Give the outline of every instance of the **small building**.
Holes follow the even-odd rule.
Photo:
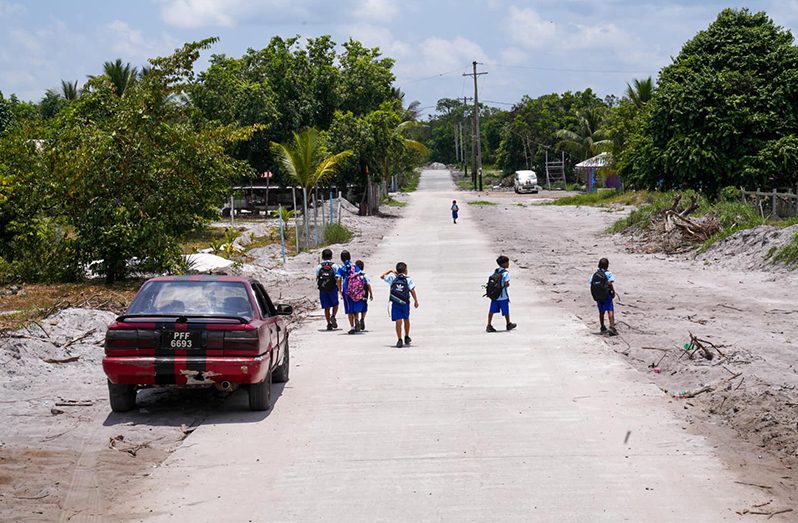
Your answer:
[[[575,168],[581,175],[585,182],[586,192],[595,192],[600,188],[620,188],[620,179],[617,173],[612,169],[613,159],[611,153],[604,152],[577,164]]]

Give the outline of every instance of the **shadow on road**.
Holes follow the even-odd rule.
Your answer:
[[[212,388],[195,389],[181,388],[160,388],[144,389],[138,392],[137,401],[137,409],[124,413],[110,412],[102,426],[112,426],[125,424],[178,427],[185,425],[189,427],[204,424],[254,423],[266,419],[276,407],[286,385],[285,383],[273,383],[272,388],[272,407],[267,411],[249,411],[248,393],[243,387],[230,394],[219,392]]]

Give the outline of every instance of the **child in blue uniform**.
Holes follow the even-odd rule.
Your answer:
[[[396,347],[400,348],[406,345],[410,345],[412,340],[409,336],[410,328],[410,306],[409,299],[412,295],[415,309],[419,307],[419,303],[417,297],[413,280],[407,274],[407,265],[403,262],[398,262],[395,270],[388,270],[379,277],[391,286],[390,296],[391,304],[391,318],[395,323],[397,338]],[[403,340],[402,336],[402,328],[403,324],[405,335]]]
[[[361,331],[365,331],[365,318],[368,311],[368,301],[373,299],[373,295],[370,277],[364,272],[364,263],[362,260],[358,260],[354,263],[360,271],[360,276],[364,281],[366,292],[364,298],[355,304],[354,309],[356,314],[360,314],[359,323],[359,327]]]
[[[336,316],[339,304],[338,293],[338,281],[339,277],[338,273],[339,269],[338,265],[332,262],[333,252],[329,248],[322,251],[322,262],[317,266],[315,271],[319,293],[320,304],[324,312],[327,323],[327,330],[331,331],[337,328],[337,323]]]
[[[506,323],[506,330],[510,331],[518,326],[510,321],[509,301],[508,289],[510,285],[509,264],[509,257],[502,255],[497,258],[498,271],[502,272],[502,291],[500,296],[496,300],[491,300],[487,323],[486,332],[492,333],[497,331],[492,325],[493,314],[500,313],[505,317]]]
[[[453,221],[456,225],[458,217],[459,213],[459,208],[457,204],[456,200],[453,200],[451,208],[452,215]]]

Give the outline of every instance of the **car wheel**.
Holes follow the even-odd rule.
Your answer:
[[[115,384],[108,381],[109,397],[111,408],[113,412],[126,412],[135,408],[136,404],[136,387],[133,385],[119,384]]]
[[[270,368],[265,378],[262,382],[249,385],[249,404],[250,410],[257,411],[267,411],[271,406],[271,392],[272,372]]]
[[[286,383],[289,379],[289,349],[288,342],[286,339],[284,350],[283,360],[282,364],[277,367],[272,377],[273,383]]]

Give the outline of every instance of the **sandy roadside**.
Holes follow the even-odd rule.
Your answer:
[[[704,261],[630,252],[635,247],[627,237],[606,235],[602,232],[627,211],[586,207],[562,207],[538,205],[558,194],[522,195],[499,191],[476,194],[462,193],[464,201],[487,200],[498,205],[472,206],[476,218],[493,239],[496,250],[511,257],[513,270],[527,271],[550,295],[550,299],[566,314],[577,316],[599,336],[597,314],[586,284],[600,257],[610,258],[610,269],[616,276],[622,304],[617,305],[620,335],[616,338],[605,338],[607,348],[643,373],[667,394],[663,398],[683,420],[689,431],[710,437],[720,455],[732,468],[742,468],[751,482],[786,505],[798,509],[798,478],[793,468],[798,464],[798,334],[795,328],[798,274],[735,270]],[[696,355],[691,360],[681,347],[690,340],[690,332],[719,346],[711,361]],[[707,386],[713,389],[688,398],[674,398],[694,394]],[[514,318],[522,329],[524,318]]]
[[[87,309],[67,309],[35,326],[0,337],[0,451],[0,521],[101,521],[116,498],[125,497],[129,483],[138,477],[147,475],[181,444],[190,444],[190,431],[203,422],[229,418],[246,409],[245,390],[227,397],[212,390],[182,390],[154,389],[139,392],[138,409],[127,414],[113,414],[108,406],[106,382],[101,365],[105,327],[116,317],[112,312]],[[287,302],[304,311],[315,306],[316,287],[313,271],[320,252],[305,253],[289,257],[283,267],[278,248],[272,246],[251,251],[252,262],[241,267],[239,271],[262,281],[276,302]],[[360,217],[344,214],[344,223],[356,234],[348,244],[331,246],[337,256],[343,248],[350,250],[354,259],[367,258],[402,212],[401,208],[384,207],[384,217]],[[261,235],[263,225],[246,221],[245,226]]]

